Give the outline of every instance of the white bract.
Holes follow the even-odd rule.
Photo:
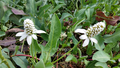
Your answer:
[[[37,30],[34,25],[33,21],[29,19],[25,19],[27,20],[24,20],[24,32],[20,32],[15,35],[17,36],[21,36],[19,40],[21,41],[27,37],[27,42],[30,46],[32,42],[32,38],[34,38],[36,40],[37,40],[37,36],[33,33],[47,33],[45,31],[41,30]]]
[[[77,29],[76,28],[75,33],[84,33],[84,35],[82,35],[78,38],[82,39],[86,39],[85,40],[82,46],[84,47],[88,45],[89,43],[89,41],[90,39],[93,45],[93,41],[94,43],[98,43],[98,42],[94,37],[93,39],[94,36],[99,34],[100,32],[104,30],[105,26],[105,23],[103,22],[98,22],[98,23],[87,29],[88,30],[82,29]]]

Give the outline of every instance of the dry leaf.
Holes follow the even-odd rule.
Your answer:
[[[23,52],[28,51],[29,51],[29,45],[24,45],[23,48]],[[19,51],[21,51],[22,44],[19,48]]]
[[[97,11],[96,14],[97,15],[96,20],[99,21],[103,21],[105,17],[106,18],[107,18],[103,12],[101,11]]]
[[[16,15],[26,15],[23,10],[19,10],[14,8],[12,8],[12,12]]]
[[[107,24],[111,25],[115,25],[117,22],[118,21],[120,20],[120,16],[105,16],[105,14],[101,11],[97,11],[96,14],[97,17],[96,18],[97,21],[101,21],[105,20]]]
[[[115,25],[117,22],[118,21],[120,20],[120,16],[113,16],[115,17],[110,16],[107,18],[111,20],[104,20],[108,23],[106,24]]]
[[[11,32],[23,32],[25,30],[18,28],[13,28],[8,30],[7,29],[6,33]]]
[[[16,45],[11,45],[7,48],[11,51],[15,51]],[[29,51],[29,46],[28,45],[24,45],[23,49],[24,53],[25,51]],[[19,48],[19,51],[21,51],[22,44]]]
[[[0,45],[3,46],[9,46],[16,43],[16,41],[14,37],[7,37],[3,40],[0,40]]]
[[[9,51],[15,51],[16,45],[12,45],[8,47]]]

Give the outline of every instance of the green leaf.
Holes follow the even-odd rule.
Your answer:
[[[48,62],[45,64],[45,68],[52,68],[53,66],[54,65],[50,62]]]
[[[74,45],[77,45],[78,41],[73,34],[72,35],[71,39],[73,40]]]
[[[119,50],[119,41],[117,44],[113,49],[113,51],[118,52]]]
[[[107,27],[107,32],[106,30],[107,33],[115,31],[115,29],[120,25],[115,26],[109,25]]]
[[[4,25],[1,25],[1,30],[6,32],[8,28]]]
[[[86,1],[85,3],[86,0],[79,0],[81,5],[80,4],[81,8],[86,5]]]
[[[95,63],[98,61],[90,61],[86,66],[86,68],[95,68]]]
[[[101,66],[103,68],[108,68],[107,64],[104,62],[98,62],[94,65],[97,66]]]
[[[5,58],[10,58],[9,55],[9,50],[7,48],[3,48],[5,49],[2,49],[2,54],[4,57]]]
[[[92,51],[93,47],[91,43],[89,43],[88,46],[86,53],[89,55],[93,54],[92,53]]]
[[[40,60],[40,61],[36,63],[35,68],[45,68],[45,64],[44,64],[43,60]]]
[[[46,5],[48,0],[41,0],[39,1],[43,3],[42,4],[38,3],[42,6]]]
[[[111,10],[111,4],[107,3],[106,5],[105,3],[105,10],[108,12],[112,11]]]
[[[19,25],[23,25],[23,23],[19,22],[19,21],[21,17],[22,16],[18,16],[13,14],[10,16],[10,21],[11,21],[15,24],[21,26]]]
[[[19,47],[20,46],[16,46],[15,49],[14,55],[16,55],[18,51]]]
[[[22,68],[26,68],[28,66],[28,62],[26,58],[26,56],[16,56],[12,57],[12,58],[16,64]],[[18,51],[17,54],[24,54],[22,53]]]
[[[44,5],[44,6],[39,8],[39,12],[38,13],[39,17],[42,17],[44,15],[45,11],[49,9],[51,6],[52,5]]]
[[[101,50],[105,48],[104,41],[103,37],[100,35],[98,35],[95,37],[98,42],[98,44],[95,44],[95,48],[98,50]]]
[[[33,14],[31,15],[35,15],[36,9],[35,0],[27,0],[26,8],[28,13]]]
[[[70,13],[63,13],[60,19],[61,23],[63,20],[64,19],[68,17],[74,18],[73,17]]]
[[[77,58],[72,55],[71,55],[67,56],[67,57],[65,61],[67,62],[72,61],[76,63],[77,63]]]
[[[48,41],[48,34],[41,34],[41,37],[44,39],[42,40]]]
[[[88,56],[83,56],[78,59],[80,61],[86,59],[87,59]]]
[[[4,36],[5,34],[5,32],[1,31],[0,32],[0,37]]]
[[[113,50],[111,49],[117,45],[117,42],[113,42],[115,43],[111,43],[107,44],[107,45],[104,50],[106,53],[109,53]]]
[[[65,5],[66,4],[60,4],[56,6],[51,12],[51,14],[55,13],[58,9]]]
[[[87,20],[91,20],[92,16],[93,16],[94,8],[89,8],[85,11],[86,17],[87,15]]]
[[[75,13],[75,18],[76,16],[77,20],[80,20],[85,17],[85,13],[86,9],[81,9]]]
[[[9,49],[8,48],[4,48],[3,50],[2,48],[2,53],[3,51],[6,52],[9,56]]]
[[[80,59],[82,55],[82,54],[81,50],[78,48],[77,48],[79,56]]]
[[[106,61],[110,60],[110,56],[106,53],[103,51],[98,51],[93,55],[92,59],[95,60],[99,61],[100,62],[108,62]]]
[[[48,59],[49,61],[48,56],[48,51],[44,49],[46,48],[42,45],[40,43],[39,45],[41,49],[42,55],[41,53],[40,60],[42,59],[44,62],[45,63]]]
[[[37,7],[42,5],[42,1],[38,1],[35,3]]]
[[[48,50],[52,50],[54,52],[50,52],[53,53],[50,55],[54,55],[55,51],[56,52],[55,48],[57,47],[57,43],[59,39],[61,32],[61,24],[59,19],[57,15],[55,13],[54,16],[52,18],[51,25],[50,29],[49,40],[45,47],[47,51]]]
[[[0,68],[8,68],[6,64],[2,63],[0,64]]]
[[[35,56],[36,53],[41,51],[41,50],[38,44],[37,40],[33,39],[32,38],[32,42],[30,46],[30,55]]]
[[[73,40],[73,44],[76,45],[77,45],[78,41],[74,36],[73,33],[71,39]],[[73,54],[77,54],[77,47],[75,47],[72,52]]]
[[[119,40],[120,40],[119,36],[120,38],[120,28],[119,28],[117,29],[116,29],[115,33],[109,36],[108,35],[104,35],[104,39],[105,41],[103,42],[108,43],[113,43],[118,41]]]
[[[82,18],[82,19],[76,22],[72,27],[72,31],[74,31],[79,24],[85,20],[85,18]]]
[[[4,23],[8,22],[9,18],[9,17],[12,13],[11,10],[7,10],[4,14],[4,15],[1,20],[2,23]]]
[[[19,57],[15,56],[11,58],[15,61],[16,64],[22,68],[26,68],[27,66],[27,64]],[[26,59],[26,58],[25,57],[25,59]]]
[[[113,60],[117,60],[120,59],[120,54],[117,54],[114,58],[113,56]]]
[[[4,14],[3,3],[4,2],[0,1],[0,22]]]
[[[15,67],[12,62],[8,59],[5,61],[7,61],[10,67],[11,68],[15,68]]]

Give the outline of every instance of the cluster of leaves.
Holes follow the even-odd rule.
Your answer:
[[[1,36],[0,45],[3,47],[9,47],[2,49],[2,51],[1,56],[5,56],[3,60],[0,56],[0,67],[3,68],[8,68],[6,67],[14,68],[18,66],[22,68],[26,68],[28,66],[38,68],[51,68],[56,66],[54,64],[64,57],[64,56],[69,55],[65,59],[66,62],[72,61],[76,63],[81,63],[78,65],[82,65],[87,68],[93,68],[97,67],[108,68],[108,66],[114,68],[119,68],[120,64],[119,58],[120,56],[119,51],[120,49],[119,44],[120,38],[119,40],[120,34],[120,26],[119,22],[120,18],[120,2],[116,0],[0,0],[0,28],[0,38]],[[22,52],[18,51],[20,48],[21,42],[17,42],[19,41],[13,37],[15,39],[4,39],[4,40],[1,38],[4,38],[10,34],[10,32],[14,32],[23,31],[23,21],[28,18],[34,21],[34,23],[36,28],[39,29],[43,30],[47,32],[47,34],[44,34],[38,35],[38,40],[33,40],[31,45],[29,46],[25,45],[30,48],[25,49],[25,56]],[[94,37],[98,40],[98,44],[94,44],[93,47],[91,43],[86,47],[84,49],[81,45],[83,44],[78,42],[79,38],[78,39],[79,35],[74,33],[74,30],[78,28],[82,28],[86,29],[92,25],[98,22],[98,21],[102,21],[106,22],[106,27],[103,32],[96,36]],[[71,48],[71,50],[66,53],[62,56],[58,56],[58,52],[59,54],[63,48]],[[67,34],[67,38],[60,38],[62,32]],[[10,50],[13,45],[15,49]],[[78,47],[72,47],[74,48],[71,47],[76,45],[78,45]],[[52,57],[57,54],[58,57]],[[7,66],[5,62],[9,63],[8,64]],[[13,50],[16,51],[13,53]],[[12,52],[12,54],[9,53]],[[60,50],[58,49],[61,48]],[[79,57],[74,57],[77,56]]]

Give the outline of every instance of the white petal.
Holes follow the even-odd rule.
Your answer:
[[[24,32],[20,32],[15,35],[17,36],[21,36],[25,33]]]
[[[83,39],[89,38],[85,35],[82,35],[78,38]]]
[[[86,30],[84,29],[77,29],[76,28],[75,33],[86,33]]]
[[[94,38],[90,38],[91,41],[97,44],[99,42]]]
[[[21,41],[28,36],[27,35],[26,33],[25,33],[21,36],[20,41]]]
[[[84,47],[88,45],[89,43],[89,39],[87,38],[84,42],[82,46]]]
[[[92,46],[93,45],[93,41],[91,41]]]
[[[37,36],[34,34],[31,36],[36,40],[37,40]]]
[[[27,42],[30,46],[32,42],[32,36],[28,36],[27,38]]]
[[[36,30],[32,33],[47,33],[45,31],[41,30]]]
[[[104,27],[105,27],[105,23],[103,22],[98,22]]]

